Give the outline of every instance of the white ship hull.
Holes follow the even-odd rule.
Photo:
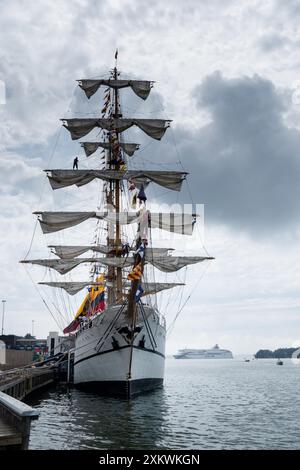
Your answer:
[[[164,319],[159,313],[149,306],[143,306],[147,323],[139,312],[133,344],[130,337],[131,323],[123,312],[113,325],[114,318],[118,315],[120,305],[108,309],[78,331],[76,338],[74,364],[74,385],[83,388],[96,390],[102,394],[129,397],[147,390],[151,390],[162,385],[164,376],[165,350],[165,324]]]

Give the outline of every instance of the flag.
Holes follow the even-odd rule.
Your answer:
[[[140,201],[146,202],[147,198],[144,190],[144,185],[142,184],[137,197]]]
[[[117,60],[118,54],[118,49],[116,49],[115,56],[116,61]]]
[[[141,278],[142,274],[142,267],[140,262],[139,264],[134,267],[132,271],[128,274],[128,279],[134,281],[132,280],[137,280]]]
[[[135,254],[140,256],[141,259],[144,258],[145,252],[145,247],[144,243],[141,243],[137,250],[136,250]]]
[[[136,303],[137,302],[139,301],[141,297],[144,292],[144,290],[141,285],[140,283],[136,292],[135,299]]]
[[[93,286],[89,291],[79,308],[74,319],[63,331],[65,334],[74,331],[79,327],[82,317],[87,317],[95,314],[104,310],[105,308],[104,292],[105,288],[105,276],[102,274],[97,277],[96,282],[103,284],[97,286]]]
[[[132,198],[131,203],[132,208],[136,209],[134,208],[136,208],[137,198],[137,193],[134,193]]]
[[[105,295],[103,290],[102,292],[98,294],[92,302],[91,302],[89,310],[87,314],[87,316],[90,316],[102,311],[105,309]]]
[[[133,181],[129,180],[128,181],[128,190],[131,191],[135,189],[136,187]]]
[[[141,239],[143,240],[147,240],[148,238],[148,227],[150,226],[149,223],[149,211],[145,210],[142,206],[142,210],[141,208],[140,213],[139,234]]]
[[[66,334],[70,333],[74,331],[78,328],[80,324],[80,320],[78,319],[74,319],[63,331],[64,334]]]

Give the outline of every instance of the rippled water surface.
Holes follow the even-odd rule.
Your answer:
[[[295,449],[300,447],[300,365],[295,365],[286,359],[283,366],[277,366],[275,360],[257,360],[247,363],[242,360],[177,360],[169,358],[166,362],[165,388],[138,397],[130,401],[101,397],[91,393],[60,387],[45,391],[37,397],[31,398],[29,403],[40,410],[40,419],[32,423],[30,449],[215,449]]]

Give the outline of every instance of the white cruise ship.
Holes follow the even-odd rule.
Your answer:
[[[234,359],[231,351],[219,348],[218,343],[211,349],[182,349],[178,351],[174,358],[179,359]]]

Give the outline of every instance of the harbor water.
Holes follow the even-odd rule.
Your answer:
[[[293,364],[291,360],[284,360],[284,366],[276,366],[276,360],[253,360],[246,362],[242,359],[224,360],[178,360],[167,357],[165,383],[164,388],[140,396],[130,401],[100,396],[61,386],[46,390],[26,401],[41,411],[39,420],[33,422],[30,441],[30,449],[196,449],[296,449],[300,447],[300,365]]]

